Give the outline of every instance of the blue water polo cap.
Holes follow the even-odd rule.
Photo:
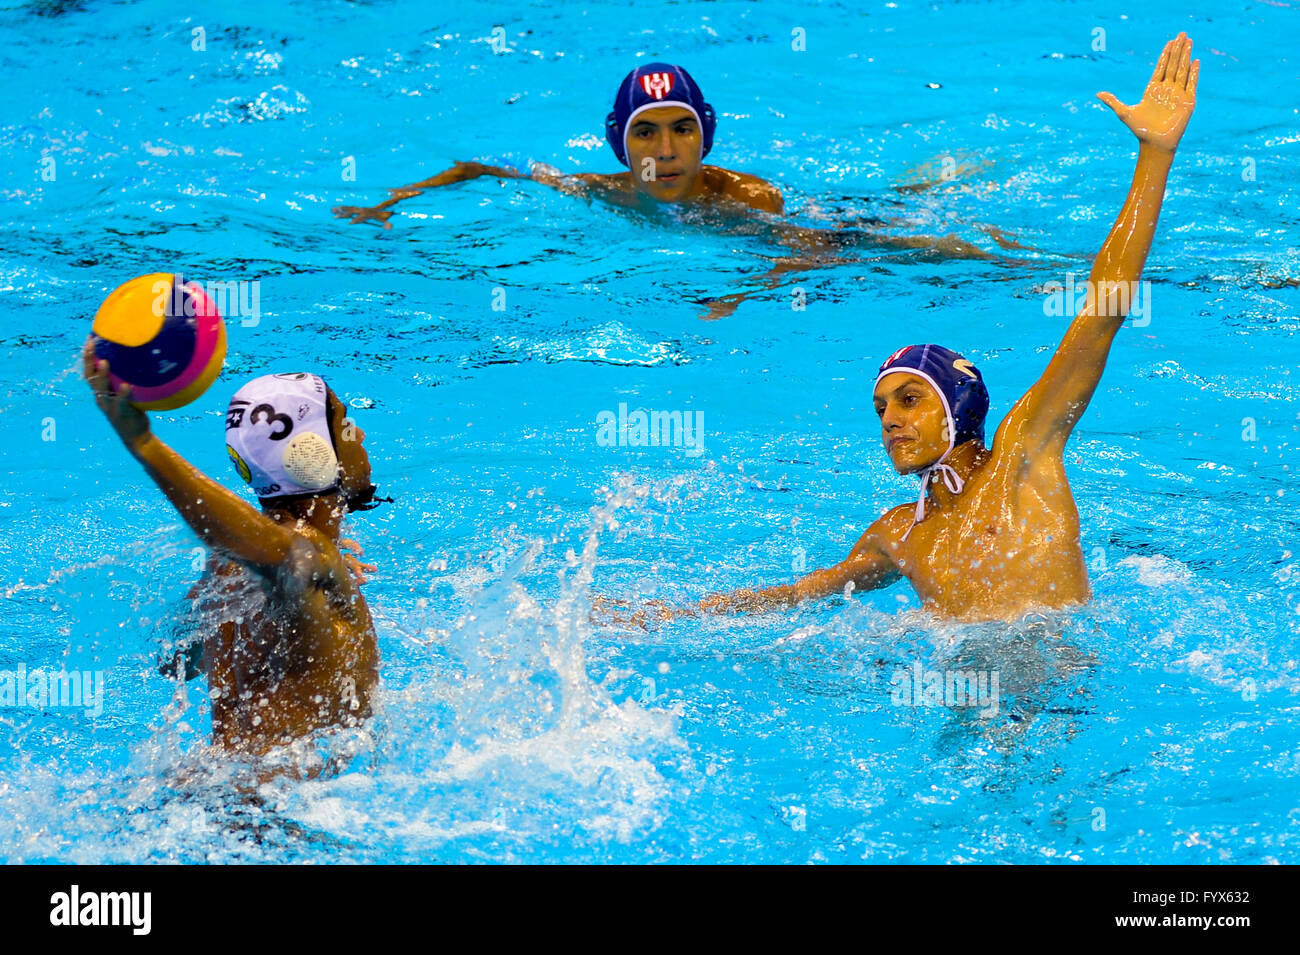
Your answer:
[[[698,87],[684,68],[665,63],[651,63],[634,70],[625,77],[618,90],[613,109],[606,118],[606,137],[622,165],[628,166],[626,142],[627,131],[637,115],[643,111],[671,104],[684,107],[694,114],[702,133],[701,160],[711,151],[716,127],[716,116],[710,104],[706,103]]]
[[[948,421],[950,448],[973,439],[984,440],[985,420],[989,407],[989,396],[981,375],[972,363],[954,351],[935,344],[909,345],[897,351],[882,364],[876,382],[892,373],[911,373],[925,379],[943,400]]]

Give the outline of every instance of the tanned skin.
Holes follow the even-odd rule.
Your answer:
[[[1091,597],[1077,510],[1062,461],[1065,444],[1098,386],[1112,344],[1125,317],[1130,296],[1117,291],[1135,288],[1151,245],[1173,156],[1194,108],[1199,62],[1190,60],[1191,41],[1182,33],[1166,45],[1143,97],[1136,106],[1125,106],[1108,92],[1097,94],[1139,139],[1137,166],[1128,196],[1092,267],[1090,296],[1070,326],[1044,374],[1012,408],[997,430],[990,450],[974,440],[957,446],[946,462],[965,480],[964,491],[954,495],[940,482],[931,484],[924,519],[913,526],[914,502],[892,508],[866,530],[845,560],[787,585],[710,596],[689,609],[652,608],[661,617],[702,612],[762,611],[853,589],[873,589],[905,576],[932,613],[961,620],[1009,620],[1035,609],[1069,607]],[[899,372],[882,378],[873,393],[882,438],[893,465],[899,474],[916,473],[937,462],[948,446],[945,414],[938,394],[919,376]]]
[[[667,105],[640,113],[627,132],[628,173],[563,175],[551,167],[536,164],[530,173],[473,162],[462,162],[426,180],[390,190],[390,198],[372,207],[342,206],[332,209],[335,215],[355,223],[375,222],[390,230],[394,205],[430,189],[492,175],[503,179],[530,179],[571,195],[647,211],[661,204],[690,206],[729,221],[747,221],[759,214],[779,215],[785,211],[782,193],[776,186],[756,176],[702,163],[702,131],[691,111],[679,106]],[[784,276],[857,261],[843,252],[848,237],[851,245],[935,255],[944,259],[981,259],[1016,265],[1025,264],[987,252],[955,236],[900,236],[867,231],[812,229],[769,218],[767,225],[774,239],[794,253],[774,260],[774,267],[755,280],[758,288],[709,299],[703,319],[714,320],[727,316],[755,293],[777,287]],[[983,227],[1002,248],[1023,248],[998,230]]]
[[[331,390],[328,395],[330,422],[340,460],[341,490],[283,504],[265,503],[262,512],[201,473],[153,434],[147,415],[130,403],[130,385],[111,389],[108,362],[96,360],[90,339],[83,350],[83,371],[98,405],[124,444],[212,553],[204,577],[190,594],[216,611],[216,625],[202,636],[201,670],[207,675],[211,693],[214,746],[236,753],[258,755],[327,727],[355,725],[369,716],[377,682],[379,657],[373,622],[359,588],[361,569],[372,569],[339,550],[356,543],[339,538],[348,500],[370,487],[370,462],[363,446],[364,431],[344,423],[345,408]],[[261,590],[265,601],[249,599],[250,586]]]
[[[660,203],[686,203],[716,206],[730,211],[782,213],[784,206],[782,194],[776,186],[753,175],[701,164],[702,131],[692,112],[682,107],[669,105],[642,112],[628,130],[627,149],[630,171],[614,174],[580,174],[563,176],[549,166],[537,165],[529,176],[515,170],[471,162],[457,162],[453,167],[426,180],[390,190],[391,198],[373,207],[340,206],[332,212],[355,223],[375,221],[390,229],[391,207],[398,202],[421,194],[425,189],[453,184],[485,176],[531,179],[572,195],[599,199],[623,206],[648,208]]]

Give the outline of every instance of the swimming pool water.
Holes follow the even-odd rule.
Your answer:
[[[208,16],[172,3],[9,5],[0,14],[0,46],[12,88],[0,108],[3,334],[0,669],[103,671],[103,710],[0,708],[0,857],[8,861],[1289,862],[1300,837],[1297,517],[1297,124],[1294,55],[1272,39],[1295,32],[1295,5],[1261,2],[1207,15],[1162,2],[1121,15],[1105,4],[681,4],[646,12],[622,5],[231,4]],[[153,671],[158,649],[182,633],[199,544],[112,435],[79,378],[75,358],[101,296],[128,277],[158,270],[260,285],[257,322],[229,321],[230,355],[219,383],[191,407],[153,417],[156,433],[207,473],[237,487],[221,442],[225,401],[244,379],[274,370],[318,370],[353,407],[389,506],[354,518],[350,528],[380,569],[366,589],[383,653],[381,712],[367,729],[318,744],[348,768],[319,780],[261,779],[253,768],[209,753],[203,681],[179,691]],[[955,625],[930,618],[906,584],[751,618],[682,621],[643,633],[587,622],[592,594],[683,603],[717,590],[782,581],[840,559],[883,509],[916,495],[881,450],[869,388],[882,358],[910,341],[946,342],[981,365],[998,418],[1041,372],[1067,324],[1044,309],[1048,283],[1083,277],[1125,194],[1136,150],[1095,91],[1136,101],[1162,43],[1185,29],[1203,63],[1198,107],[1176,162],[1148,267],[1150,319],[1120,332],[1101,386],[1066,452],[1095,593],[1090,605],[1003,625]],[[856,260],[760,286],[759,278],[786,250],[762,229],[724,229],[693,216],[615,212],[529,184],[479,180],[405,201],[390,232],[333,219],[332,206],[370,203],[461,158],[548,162],[565,171],[615,171],[601,128],[615,85],[632,66],[656,58],[685,64],[721,115],[712,162],[772,179],[805,226],[883,217],[898,234],[954,234],[993,249],[980,225],[997,225],[1034,247],[1017,265],[946,261],[859,245]],[[997,672],[998,709],[895,705],[896,674],[916,669]],[[621,407],[702,415],[703,449],[602,445],[597,420]],[[892,188],[948,157],[961,174],[920,194]],[[707,299],[752,291],[730,317],[706,323]]]

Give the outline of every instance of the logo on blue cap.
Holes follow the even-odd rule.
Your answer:
[[[716,116],[711,105],[705,102],[698,87],[684,68],[665,63],[652,63],[635,69],[625,77],[617,92],[613,109],[606,118],[606,137],[620,162],[627,167],[626,133],[633,119],[642,111],[670,104],[680,105],[693,112],[702,132],[701,160],[711,151],[716,127]]]

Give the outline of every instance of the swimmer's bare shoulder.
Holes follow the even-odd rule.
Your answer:
[[[777,214],[784,213],[784,199],[779,188],[758,176],[714,166],[704,166],[703,171],[707,186],[714,195],[739,202],[755,210]]]
[[[890,508],[863,533],[842,565],[846,569],[845,584],[851,579],[856,589],[873,589],[887,585],[902,576],[906,576],[907,556],[905,536],[911,523],[912,505],[901,504]]]
[[[304,682],[333,690],[340,674],[356,674],[355,689],[363,695],[368,708],[369,692],[376,682],[378,658],[373,623],[366,602],[335,541],[311,524],[300,524],[293,532],[295,536],[288,563],[278,582],[287,606],[296,612],[303,626],[296,629],[294,649],[304,665]]]
[[[900,549],[903,543],[903,539],[911,525],[914,505],[907,503],[903,503],[890,508],[875,521],[862,536],[851,553],[850,557],[860,549],[881,552],[897,565],[897,560],[903,553]]]
[[[715,166],[704,166],[702,170],[703,190],[695,201],[735,203],[751,210],[779,214],[784,211],[783,195],[778,188],[760,177]],[[531,179],[570,194],[600,199],[622,205],[638,205],[641,199],[629,172],[610,174],[584,173],[565,175],[540,164],[533,168]]]

